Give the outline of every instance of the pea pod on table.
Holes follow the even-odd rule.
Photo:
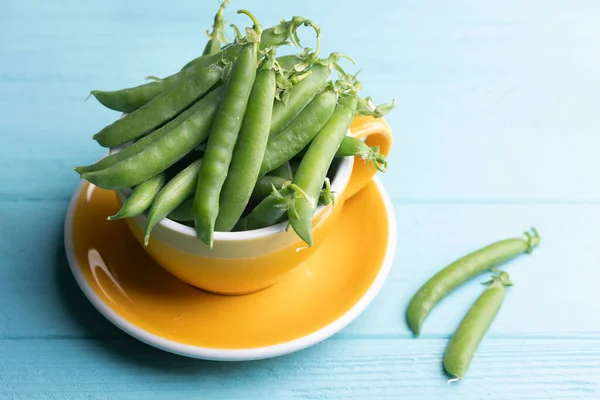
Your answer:
[[[455,377],[459,380],[463,378],[479,345],[485,334],[491,325],[502,305],[506,292],[506,286],[513,286],[506,272],[501,272],[486,283],[490,285],[480,296],[469,310],[459,325],[452,337],[449,343],[444,356],[444,366],[447,372]]]
[[[269,130],[276,88],[275,74],[271,57],[275,55],[273,54],[267,56],[262,65],[262,69],[258,71],[248,100],[248,104],[237,140],[233,151],[232,158],[219,198],[219,212],[215,224],[215,230],[220,231],[230,231],[239,219],[247,205],[258,178],[261,164],[269,136]]]
[[[223,96],[213,121],[205,152],[203,165],[200,171],[194,202],[194,219],[197,235],[210,249],[213,245],[213,236],[215,224],[219,211],[219,203],[220,193],[226,178],[231,161],[234,148],[242,123],[242,117],[245,113],[250,93],[256,77],[257,57],[258,40],[260,36],[260,26],[253,16],[244,9],[237,12],[251,16],[255,24],[257,38],[247,37],[249,41],[243,46],[238,57],[234,62],[224,90]]]
[[[411,298],[407,311],[407,321],[410,329],[417,337],[420,333],[422,325],[426,317],[439,301],[454,289],[468,280],[505,262],[510,260],[523,253],[531,253],[540,242],[540,238],[536,230],[532,228],[533,234],[525,232],[526,238],[513,238],[496,242],[463,257],[444,268],[427,281]]]
[[[156,140],[149,142],[139,151],[129,157],[101,170],[82,173],[83,178],[98,186],[106,189],[117,190],[134,186],[165,170],[189,153],[207,138],[224,88],[217,88],[206,96],[197,105],[197,110],[167,134],[161,134],[162,136]],[[158,131],[151,134],[155,135]]]
[[[165,173],[162,172],[135,187],[134,187],[129,197],[126,199],[121,208],[115,215],[108,217],[109,220],[114,220],[124,218],[131,218],[142,214],[151,204],[158,192],[159,192],[165,181]]]
[[[295,198],[293,207],[288,214],[289,220],[296,233],[310,246],[312,246],[312,219],[317,206],[317,200],[329,167],[341,142],[348,130],[355,112],[357,103],[355,94],[342,94],[339,98],[338,104],[331,118],[314,139],[299,165],[293,182],[305,192],[308,198]]]

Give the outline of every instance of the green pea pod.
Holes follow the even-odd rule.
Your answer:
[[[248,104],[234,150],[230,166],[220,194],[219,205],[219,213],[215,223],[215,230],[220,231],[230,231],[239,219],[247,205],[258,178],[259,171],[269,136],[269,128],[276,88],[275,71],[269,68],[258,72],[248,100]]]
[[[271,175],[283,178],[287,180],[292,181],[293,179],[293,173],[292,168],[289,162],[285,162],[285,163],[276,168],[271,171],[270,172],[270,176]]]
[[[355,112],[357,103],[355,95],[342,95],[334,112],[330,119],[313,140],[307,152],[304,156],[297,171],[293,182],[305,192],[308,198],[299,197],[294,200],[293,207],[288,213],[290,222],[295,231],[308,245],[312,247],[312,218],[317,206],[317,200],[330,165],[341,142],[348,130]]]
[[[225,25],[223,16],[226,5],[228,4],[230,0],[224,0],[220,6],[214,18],[213,28],[212,33],[209,34],[209,39],[203,51],[202,55],[211,55],[220,52],[221,48],[221,43],[227,42],[224,33]]]
[[[209,67],[200,71],[195,75],[174,86],[137,110],[116,121],[96,134],[93,138],[103,147],[116,147],[141,136],[164,124],[183,111],[212,88],[220,80],[221,72],[215,68]]]
[[[150,208],[144,234],[144,241],[146,246],[149,242],[152,229],[164,218],[168,216],[193,195],[196,187],[198,176],[203,160],[200,159],[193,162],[174,177],[159,191],[151,205]]]
[[[274,135],[279,133],[295,119],[298,115],[311,101],[317,94],[322,87],[326,82],[330,74],[331,70],[330,66],[323,65],[316,63],[310,69],[310,75],[292,87],[288,98],[284,104],[282,101],[276,101],[273,107],[273,113],[271,121],[270,135]]]
[[[204,70],[212,65],[216,64],[222,59],[228,59],[236,55],[232,48],[228,48],[230,49],[211,55],[204,56],[193,68],[189,68],[159,80],[140,85],[135,87],[112,91],[105,91],[93,90],[91,93],[99,102],[108,108],[126,113],[130,113],[140,108],[162,93],[167,91],[174,86],[191,78],[199,74],[202,75]]]
[[[115,215],[108,217],[108,220],[112,220],[135,217],[142,214],[151,204],[153,200],[165,182],[165,173],[160,173],[135,187],[134,187],[130,196],[125,201],[120,209]]]
[[[250,42],[241,49],[239,57],[233,63],[230,74],[224,89],[224,93],[213,121],[205,152],[203,165],[200,172],[194,202],[194,220],[198,237],[211,249],[213,245],[213,237],[215,222],[219,213],[219,203],[220,193],[226,178],[231,161],[235,144],[242,124],[241,116],[245,115],[249,96],[256,77],[258,43]],[[260,34],[260,25],[255,21],[256,33]],[[251,14],[244,10],[239,11],[250,16]]]
[[[533,235],[528,232],[525,233],[526,238],[515,238],[498,241],[461,258],[444,268],[428,280],[412,297],[407,309],[407,321],[410,329],[418,337],[424,320],[437,303],[458,286],[478,275],[510,260],[523,253],[531,253],[536,246],[541,242],[537,231],[533,228]]]
[[[193,150],[208,137],[212,122],[224,88],[217,88],[198,103],[198,109],[188,118],[168,133],[149,143],[137,153],[104,169],[80,174],[83,178],[98,186],[106,189],[117,190],[134,186],[167,169]]]
[[[273,170],[291,159],[306,147],[326,124],[332,115],[336,106],[337,96],[335,92],[331,90],[325,90],[317,95],[294,120],[294,121],[278,134],[269,139],[259,174],[261,176]]]
[[[75,168],[75,171],[81,174],[95,171],[99,171],[126,159],[138,153],[151,143],[152,143],[168,134],[177,126],[186,120],[206,104],[201,100],[196,101],[193,105],[163,126],[150,134],[125,147],[118,152],[105,157],[93,164],[86,166],[80,166]]]
[[[367,163],[371,165],[379,171],[382,172],[386,172],[388,166],[386,157],[379,153],[379,147],[377,146],[370,147],[362,140],[348,136],[345,136],[338,149],[335,156],[337,158],[351,156],[356,157],[360,157]]]
[[[495,318],[502,305],[506,292],[506,287],[513,285],[506,272],[500,272],[497,276],[493,276],[491,281],[487,282],[488,287],[475,302],[464,317],[451,339],[446,350],[444,357],[444,366],[447,372],[455,377],[459,380],[463,378],[479,345]]]

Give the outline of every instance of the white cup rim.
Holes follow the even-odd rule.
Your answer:
[[[288,223],[287,220],[274,225],[258,229],[253,230],[230,232],[223,232],[215,231],[213,237],[214,241],[223,242],[258,239],[267,237],[281,233],[285,231]],[[353,168],[354,161],[354,157],[344,157],[341,161],[337,171],[331,183],[331,191],[337,194],[337,196],[341,195],[349,183]],[[178,234],[190,237],[197,237],[195,229],[191,227],[167,218],[163,218],[157,225],[163,228]],[[128,146],[131,142],[125,144],[114,148],[110,148],[108,155],[116,154],[123,149]],[[314,215],[318,215],[323,210],[325,206],[318,206]],[[123,197],[127,197],[126,191],[131,189],[123,189],[118,191]],[[347,135],[351,135],[349,130]]]

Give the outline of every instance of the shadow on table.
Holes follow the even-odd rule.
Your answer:
[[[91,352],[100,351],[105,353],[98,357],[109,357],[123,363],[128,363],[132,367],[148,371],[156,370],[164,374],[185,374],[196,375],[217,373],[221,375],[234,374],[238,375],[256,368],[267,369],[274,363],[276,359],[242,362],[220,362],[199,360],[176,355],[154,348],[131,337],[119,329],[102,316],[92,305],[84,295],[75,280],[70,270],[64,247],[62,227],[58,236],[61,240],[57,248],[55,260],[57,290],[59,294],[60,302],[67,316],[83,333]],[[279,361],[290,356],[278,357]],[[308,348],[303,353],[312,351]]]

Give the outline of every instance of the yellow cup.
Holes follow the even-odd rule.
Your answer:
[[[332,191],[337,192],[335,206],[323,206],[318,208],[313,219],[313,247],[308,248],[295,233],[292,229],[286,232],[286,222],[260,229],[241,232],[214,232],[214,245],[211,250],[197,238],[193,228],[165,218],[154,228],[150,242],[145,249],[163,268],[182,280],[194,286],[210,292],[229,295],[250,293],[267,287],[276,283],[314,253],[327,236],[340,214],[345,202],[364,187],[371,180],[375,169],[368,168],[362,160],[346,157],[341,163],[331,185]],[[366,144],[380,146],[381,153],[387,156],[391,148],[392,140],[391,130],[384,120],[370,117],[355,117],[350,129],[350,135],[359,138],[366,138]],[[125,220],[137,240],[143,245],[143,233],[146,222],[146,215]],[[121,205],[128,194],[124,191],[116,191],[118,200]]]

